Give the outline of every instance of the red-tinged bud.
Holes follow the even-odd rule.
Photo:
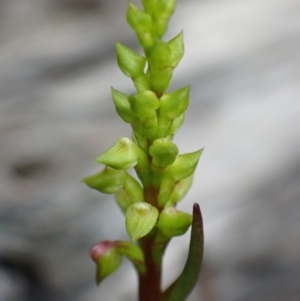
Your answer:
[[[119,266],[121,262],[121,257],[116,250],[114,242],[109,241],[108,239],[97,244],[90,249],[90,255],[92,259],[96,264],[97,267],[96,272],[96,283],[98,284],[106,277],[114,272]]]

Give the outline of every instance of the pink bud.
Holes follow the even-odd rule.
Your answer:
[[[108,250],[114,246],[114,243],[108,240],[103,240],[105,241],[100,242],[92,247],[90,250],[90,255],[93,261],[97,263],[97,262]]]

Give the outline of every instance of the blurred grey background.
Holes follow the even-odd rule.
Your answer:
[[[0,301],[49,301],[136,300],[136,276],[128,261],[124,260],[122,267],[98,288],[94,284],[94,265],[87,254],[90,246],[103,239],[128,239],[124,229],[124,219],[112,196],[102,195],[85,187],[79,180],[103,168],[94,164],[94,159],[121,136],[130,136],[130,129],[121,122],[116,113],[110,97],[110,85],[126,93],[133,93],[132,83],[117,68],[113,43],[120,41],[139,50],[136,38],[125,22],[126,0],[0,0]],[[204,266],[198,283],[188,301],[300,301],[300,0],[179,0],[166,39],[184,29],[186,53],[175,73],[171,90],[188,84],[192,85],[191,100],[185,123],[175,139],[182,153],[205,147],[196,175],[193,188],[178,208],[190,212],[194,201],[201,204],[205,224],[206,244]],[[174,240],[166,252],[164,282],[165,287],[180,272],[186,257],[189,234]]]

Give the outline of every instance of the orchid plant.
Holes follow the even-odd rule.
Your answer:
[[[107,194],[114,194],[117,203],[125,216],[125,226],[131,241],[115,241],[105,240],[96,244],[89,252],[96,265],[96,280],[97,284],[118,269],[123,256],[127,257],[133,264],[139,279],[139,301],[184,301],[190,293],[198,278],[203,255],[203,225],[199,205],[195,202],[192,214],[178,211],[175,206],[185,195],[191,186],[194,172],[198,163],[202,150],[179,155],[178,147],[171,141],[182,124],[189,101],[190,86],[167,92],[174,70],[180,61],[184,53],[183,32],[166,42],[161,40],[167,29],[169,20],[175,9],[176,0],[142,0],[143,10],[132,3],[128,4],[127,21],[136,34],[143,51],[142,55],[121,43],[116,43],[116,50],[118,66],[125,75],[131,78],[136,90],[135,94],[127,95],[113,88],[111,90],[112,98],[117,112],[124,122],[129,124],[132,130],[132,139],[123,137],[95,160],[99,163],[105,165],[104,169],[97,174],[84,178],[83,182],[91,188]],[[187,261],[182,272],[170,286],[163,291],[161,287],[162,261],[167,245],[173,237],[183,235],[191,225],[192,230]],[[134,167],[137,177],[133,177],[127,170]]]

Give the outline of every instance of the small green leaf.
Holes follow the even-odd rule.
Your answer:
[[[153,158],[153,164],[158,167],[166,167],[174,162],[178,153],[178,148],[170,139],[166,138],[160,138],[155,140],[149,149],[150,154]]]
[[[162,301],[185,301],[192,290],[197,281],[200,271],[202,263],[203,255],[204,244],[203,223],[202,217],[199,205],[195,202],[193,209],[193,216],[191,236],[188,257],[186,263],[182,272],[178,278],[163,294]]]
[[[153,228],[155,226],[158,216],[158,210],[154,207],[147,203],[143,202],[133,203],[128,209],[127,208],[125,221],[126,225],[126,229],[128,234],[133,241],[141,238],[148,234]]]

